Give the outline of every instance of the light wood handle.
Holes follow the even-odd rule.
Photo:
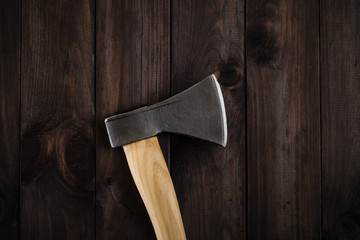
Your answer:
[[[182,240],[186,238],[179,207],[172,181],[164,158],[158,141],[157,136],[136,142],[123,146],[130,170],[138,190],[141,196],[149,215],[158,240],[165,240],[169,239],[173,240],[180,239]]]

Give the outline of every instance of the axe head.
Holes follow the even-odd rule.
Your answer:
[[[104,120],[110,141],[112,147],[122,146],[137,141],[154,136],[162,132],[168,132],[186,135],[202,139],[225,146],[227,142],[227,128],[225,108],[221,89],[214,74],[212,74],[192,87],[168,99],[153,105],[110,117]]]

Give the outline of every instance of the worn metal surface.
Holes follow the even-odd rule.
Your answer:
[[[154,136],[162,132],[168,132],[186,135],[210,141],[225,146],[227,141],[227,132],[225,108],[222,93],[216,78],[213,74],[186,90],[166,100],[153,105],[110,117],[105,119],[105,123],[109,138],[112,147],[122,146],[137,141]]]

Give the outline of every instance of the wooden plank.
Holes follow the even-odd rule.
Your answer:
[[[19,100],[20,80],[20,24],[21,10],[20,6],[21,2],[18,0],[13,1],[0,1],[0,207],[0,235],[2,239],[19,239],[19,220],[18,216],[19,194],[19,124],[20,102]]]
[[[246,216],[245,147],[245,87],[243,75],[244,61],[243,51],[244,37],[244,1],[210,1],[174,0],[172,4],[172,53],[173,93],[177,93],[199,81],[220,67],[222,75],[220,82],[223,89],[228,121],[228,144],[226,148],[203,141],[182,136],[173,136],[171,144],[172,148],[171,157],[172,175],[179,202],[188,239],[246,239]]]
[[[96,24],[97,32],[96,59],[97,93],[96,97],[97,115],[97,165],[96,169],[97,209],[97,239],[115,239],[120,237],[124,239],[155,239],[154,232],[150,220],[131,176],[122,148],[111,149],[104,125],[104,119],[118,112],[122,112],[129,109],[151,104],[169,97],[170,91],[170,51],[169,47],[170,31],[169,0],[153,1],[137,0],[139,1],[97,1],[97,8]],[[167,155],[168,138],[159,139],[166,157]]]
[[[95,121],[94,96],[94,1],[90,0],[76,1],[69,0],[51,1],[30,0],[22,2],[22,6],[21,103],[21,239],[95,239],[95,218],[94,169],[95,163],[94,140],[94,125]]]
[[[247,128],[248,150],[248,235],[249,239],[321,239],[321,198],[320,124],[320,108],[318,38],[318,2],[310,0],[300,1],[280,1],[252,0],[247,3],[246,11],[247,93]]]
[[[325,239],[358,239],[360,235],[360,194],[359,190],[360,184],[360,72],[359,64],[360,46],[360,2],[355,0],[342,1],[337,0],[321,1],[321,36],[321,83],[322,117],[321,121],[322,127],[322,157],[323,217],[323,230]]]

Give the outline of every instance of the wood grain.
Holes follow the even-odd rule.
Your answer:
[[[155,239],[153,227],[130,173],[123,150],[110,148],[103,120],[108,116],[160,101],[187,88],[215,71],[222,86],[227,112],[229,137],[227,148],[187,137],[172,135],[159,136],[160,145],[171,171],[187,235],[191,239],[358,239],[360,235],[360,80],[359,60],[360,48],[360,2],[356,0],[289,0],[225,0],[96,1],[0,0],[0,239]]]
[[[131,176],[123,151],[119,149],[111,149],[105,130],[104,119],[118,112],[123,112],[129,109],[152,104],[170,96],[170,51],[169,47],[170,31],[169,1],[165,0],[159,1],[150,1],[138,0],[136,1],[97,1],[96,30],[97,28],[96,63],[97,95],[96,99],[97,113],[97,180],[96,184],[97,194],[97,239],[115,239],[120,237],[124,239],[154,239],[155,235],[150,220]],[[169,145],[167,137],[160,139],[164,153],[167,158],[169,152],[165,149]]]
[[[333,0],[329,1],[321,1],[321,27],[320,31],[321,61],[321,84],[322,116],[321,120],[322,128],[322,180],[323,196],[322,200],[323,212],[323,225],[324,239],[359,239],[360,235],[360,158],[360,70],[359,66],[360,44],[360,2],[355,0],[344,1]]]
[[[243,75],[244,63],[244,38],[244,1],[209,1],[173,0],[172,5],[172,83],[173,93],[178,93],[221,68],[222,76],[219,80],[223,88],[228,124],[228,144],[225,148],[203,141],[181,136],[173,136],[171,144],[171,171],[179,202],[188,239],[246,239],[246,210],[245,153],[245,87]]]
[[[157,239],[167,240],[186,239],[184,228],[175,191],[173,185],[167,165],[162,153],[157,137],[156,136],[129,144],[123,146],[123,147],[132,176],[141,196],[147,210],[153,226]]]
[[[248,235],[249,239],[321,239],[321,193],[320,128],[320,105],[318,39],[318,2],[310,0],[302,1],[277,1],[253,0],[247,3],[246,11],[247,93],[247,135],[248,157]]]
[[[94,125],[95,121],[94,100],[94,2],[90,0],[76,1],[69,0],[49,1],[30,0],[22,2],[21,103],[21,239],[94,239],[95,214],[94,177],[95,154],[94,149]]]
[[[20,103],[19,99],[20,81],[20,24],[21,14],[20,1],[16,0],[14,1],[0,1],[0,235],[2,239],[19,239],[19,173],[19,126]]]

